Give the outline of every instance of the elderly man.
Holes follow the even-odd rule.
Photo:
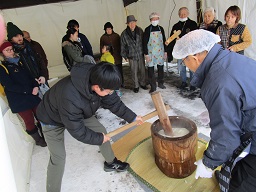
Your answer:
[[[180,30],[181,32],[181,34],[179,36],[179,38],[183,36],[193,30],[197,29],[197,23],[194,21],[188,18],[189,14],[189,11],[187,7],[181,7],[178,12],[179,18],[179,22],[174,25],[171,32],[170,36],[171,36],[175,33],[173,32],[176,31]],[[182,83],[180,87],[181,89],[185,89],[188,85],[187,83],[186,66],[182,63],[180,59],[177,60],[178,64],[178,67],[180,72],[180,76],[182,81]],[[171,61],[173,59],[172,54],[173,47],[175,44],[176,40],[173,40],[168,46],[168,55],[169,59],[167,60]],[[192,79],[193,74],[190,70],[190,79]],[[195,90],[195,87],[191,86],[190,85],[190,90]],[[184,46],[186,46],[185,44]]]
[[[207,178],[212,177],[212,173],[215,168],[222,165],[221,172],[215,172],[220,186],[221,191],[253,192],[256,188],[256,127],[256,89],[255,85],[256,79],[256,61],[242,55],[223,49],[222,45],[216,44],[220,41],[220,37],[211,32],[201,29],[190,32],[177,41],[173,51],[174,58],[182,59],[186,66],[195,73],[191,83],[193,86],[201,87],[201,97],[205,104],[209,112],[211,132],[211,138],[209,145],[201,159],[197,161],[196,180],[198,177]]]
[[[162,26],[158,25],[159,23],[160,16],[158,13],[154,12],[149,15],[149,19],[151,23],[145,30],[144,33],[143,40],[144,48],[144,52],[148,68],[148,77],[150,84],[151,88],[149,92],[150,93],[156,91],[156,80],[155,76],[154,71],[155,66],[157,66],[158,72],[158,87],[162,89],[166,88],[163,83],[164,83],[164,62],[167,57],[166,46],[164,43],[166,40],[165,34],[164,30]]]
[[[134,86],[133,92],[138,93],[139,91],[139,87],[146,90],[147,89],[145,79],[145,64],[143,50],[143,30],[139,27],[138,27],[136,23],[137,21],[134,16],[135,15],[131,15],[127,16],[127,28],[122,32],[121,37],[121,56],[128,61],[131,69],[132,78]]]

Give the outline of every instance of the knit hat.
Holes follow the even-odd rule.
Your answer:
[[[105,22],[104,29],[105,31],[108,27],[109,28],[113,29],[113,25],[109,22],[107,22],[106,24]]]
[[[2,51],[6,48],[10,46],[12,46],[12,45],[9,41],[5,41],[0,47],[0,51],[2,54]]]
[[[23,36],[23,32],[15,25],[11,22],[8,22],[7,25],[7,36],[9,41],[14,37],[19,34]]]
[[[134,16],[135,15],[129,15],[128,17],[127,15],[127,20],[126,24],[127,24],[133,21],[137,21]]]

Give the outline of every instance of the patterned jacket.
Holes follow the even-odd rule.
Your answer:
[[[138,60],[144,57],[143,52],[143,30],[139,27],[137,25],[134,31],[135,31],[135,39],[133,36],[131,31],[129,27],[127,25],[127,28],[122,32],[121,37],[121,56],[125,58],[126,59]]]
[[[216,34],[217,34],[220,36],[221,40],[221,45],[226,49],[230,47],[232,47],[233,51],[243,55],[244,54],[244,50],[252,44],[252,38],[248,28],[246,25],[238,23],[234,28],[228,29],[227,25],[226,24],[219,27],[217,30]]]

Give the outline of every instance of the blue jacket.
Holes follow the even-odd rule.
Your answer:
[[[33,88],[39,86],[38,84],[24,65],[19,60],[18,64],[11,63],[6,61],[2,62],[2,64],[7,68],[8,72],[8,74],[4,68],[4,67],[0,66],[0,81],[4,88],[5,93],[9,104],[9,106],[13,113],[16,113],[31,109],[38,105],[41,100],[37,95],[33,95],[32,92]]]
[[[256,156],[256,73],[256,61],[253,60],[247,57],[224,49],[217,43],[210,51],[202,63],[194,74],[191,84],[201,88],[201,97],[205,104],[210,116],[211,138],[208,149],[205,152],[203,158],[203,163],[208,167],[213,169],[227,161],[234,151],[240,144],[240,135],[246,132],[253,132],[253,139],[250,153]]]

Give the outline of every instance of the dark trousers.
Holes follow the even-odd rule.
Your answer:
[[[238,162],[237,163],[232,171],[231,175],[231,179],[229,187],[229,192],[255,192],[256,190],[256,155],[253,155],[249,154],[243,159]]]
[[[154,71],[154,66],[152,67],[148,67],[148,79],[152,90],[153,88],[155,91],[156,87],[156,79]],[[162,65],[157,65],[158,73],[157,81],[158,83],[163,84],[164,82],[164,69],[163,71],[164,66]]]
[[[36,118],[37,120],[36,113],[37,106],[34,107],[34,108],[26,110],[26,111],[19,112],[18,114],[20,115],[24,122],[26,127],[26,130],[29,134],[29,132],[34,130],[35,126],[35,119],[33,118]]]
[[[124,84],[123,72],[123,68],[122,64],[115,64],[118,69],[119,73],[121,74],[122,80],[122,87]]]

